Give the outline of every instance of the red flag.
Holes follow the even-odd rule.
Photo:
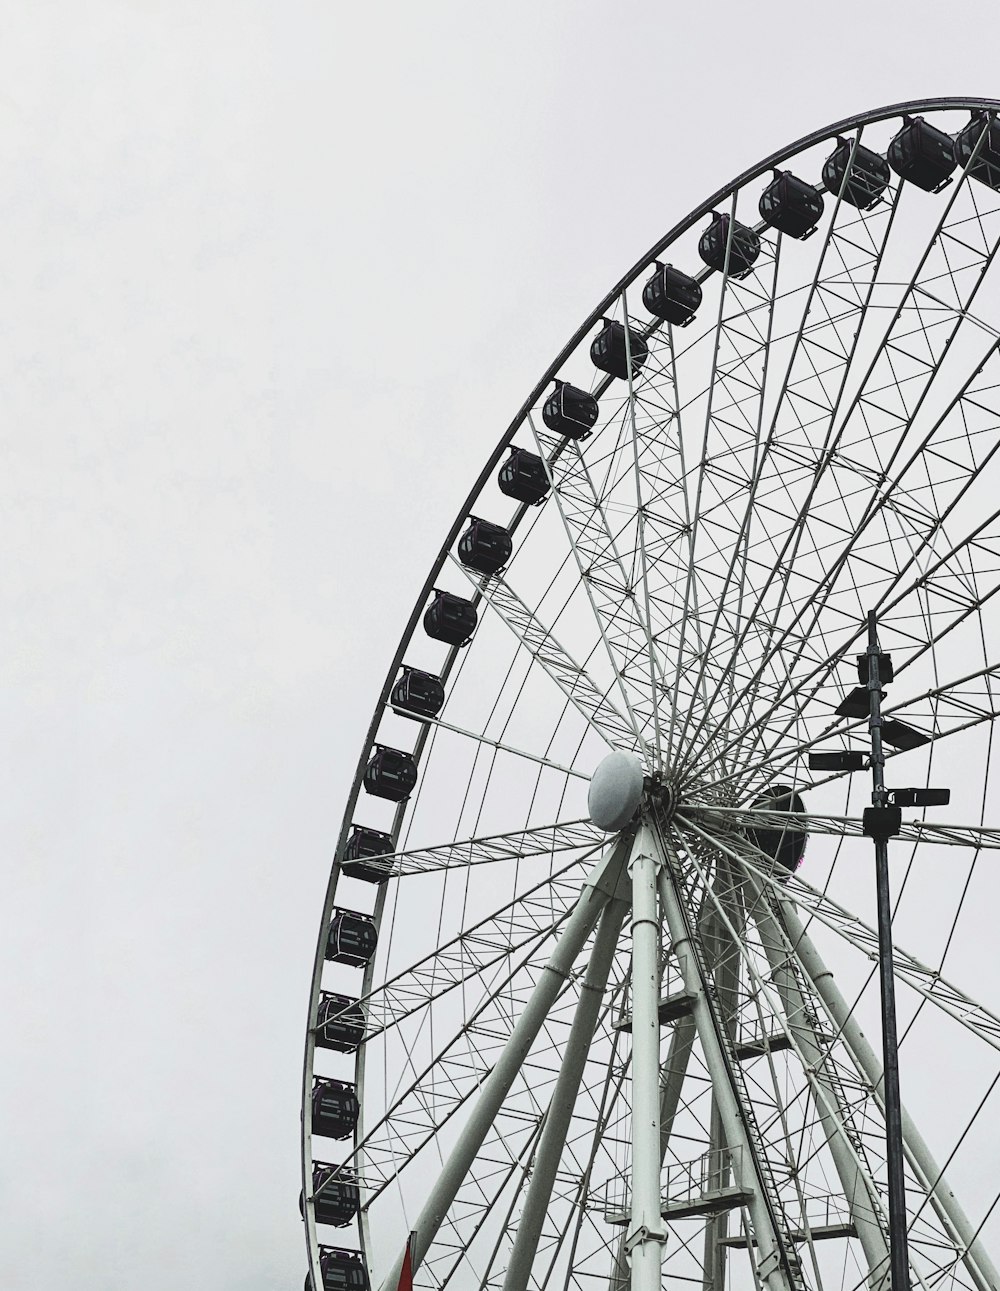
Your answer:
[[[405,1250],[398,1284],[397,1291],[413,1291],[413,1279],[411,1249],[415,1236],[415,1232],[411,1232],[408,1237]]]

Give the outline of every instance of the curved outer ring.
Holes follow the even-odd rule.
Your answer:
[[[304,1200],[311,1195],[312,1158],[311,1101],[314,1047],[313,1041],[327,933],[340,872],[340,862],[360,790],[365,769],[388,698],[407,649],[442,568],[478,498],[527,415],[570,356],[622,292],[661,255],[672,242],[739,189],[805,149],[847,132],[894,117],[929,111],[966,110],[1000,112],[1000,99],[946,97],[897,103],[843,119],[803,137],[746,170],[691,211],[645,253],[594,308],[546,370],[504,433],[477,479],[453,523],[423,585],[392,660],[369,727],[348,798],[324,902],[311,983],[303,1077],[302,1126],[302,1183]],[[312,1204],[304,1205],[308,1262],[316,1286],[320,1286],[314,1214]],[[356,1050],[355,1078],[362,1107],[357,1134],[362,1133],[365,1045]],[[373,915],[380,926],[386,886],[380,883]],[[394,843],[407,805],[403,801],[396,810],[392,832]],[[366,966],[361,996],[370,992],[374,959]],[[450,650],[441,676],[446,680],[458,654],[458,648]],[[418,763],[429,728],[422,726],[414,754]],[[362,1212],[361,1246],[367,1262],[367,1216]],[[520,506],[509,528],[514,529],[528,508]]]

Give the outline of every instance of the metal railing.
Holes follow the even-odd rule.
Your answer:
[[[735,1168],[741,1164],[742,1148],[709,1150],[690,1161],[667,1163],[661,1176],[661,1205],[665,1214],[672,1207],[681,1204],[696,1204],[712,1191],[731,1182]],[[603,1210],[605,1217],[627,1214],[632,1204],[627,1176],[620,1175],[607,1181],[592,1194],[591,1202],[595,1209]]]

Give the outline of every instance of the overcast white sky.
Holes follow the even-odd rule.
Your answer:
[[[905,98],[952,93],[1000,95],[997,5],[577,3],[343,3],[337,0],[1,0],[0,8],[0,564],[3,898],[0,968],[6,1042],[0,1072],[0,1282],[7,1291],[172,1291],[181,1286],[243,1291],[302,1286],[304,1260],[297,1207],[298,1084],[310,965],[328,861],[364,728],[398,635],[441,536],[488,452],[550,357],[624,268],[705,194],[787,140],[853,111]]]

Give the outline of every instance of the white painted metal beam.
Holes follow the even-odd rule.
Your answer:
[[[626,1244],[631,1270],[631,1291],[660,1291],[662,1260],[667,1234],[661,1213],[660,1184],[660,966],[659,961],[660,929],[657,896],[657,877],[662,863],[651,828],[643,822],[638,831],[629,864],[632,881],[632,1113],[631,1212]]]
[[[753,1167],[753,1155],[743,1122],[736,1093],[698,965],[698,955],[692,943],[673,876],[666,867],[660,871],[659,883],[661,903],[674,952],[687,989],[694,997],[693,1014],[698,1036],[712,1081],[729,1149],[732,1153],[734,1174],[739,1187],[751,1195],[748,1208],[757,1244],[759,1280],[770,1291],[792,1291],[792,1283],[781,1256],[781,1244]]]
[[[558,942],[492,1071],[484,1082],[470,1116],[428,1196],[414,1227],[410,1253],[412,1269],[415,1273],[427,1253],[489,1131],[533,1043],[607,902],[617,895],[630,839],[620,837],[608,850],[586,881],[578,901],[567,921]],[[405,1250],[400,1251],[382,1284],[383,1291],[397,1291]]]
[[[621,929],[628,907],[626,901],[612,899],[603,910],[556,1083],[548,1106],[503,1285],[504,1291],[526,1291],[588,1055],[600,1012]]]
[[[902,1131],[907,1161],[927,1192],[932,1207],[943,1225],[955,1241],[963,1263],[979,1291],[998,1291],[1000,1280],[996,1269],[912,1119],[902,1107]],[[782,918],[799,963],[824,1005],[859,1067],[873,1088],[876,1101],[882,1105],[882,1069],[881,1064],[828,969],[811,940],[791,901],[782,900]]]

